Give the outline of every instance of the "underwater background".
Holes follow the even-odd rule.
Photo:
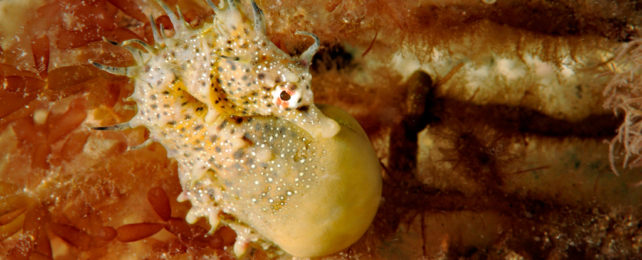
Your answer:
[[[311,66],[316,102],[341,107],[357,119],[369,135],[383,167],[383,201],[371,227],[356,244],[326,259],[414,259],[489,258],[493,259],[632,258],[641,255],[642,143],[642,82],[640,77],[642,5],[636,1],[436,1],[330,0],[326,1],[260,0],[270,39],[287,53],[298,54],[305,50],[310,41],[293,33],[301,29],[318,35],[322,45]],[[206,237],[209,227],[205,221],[190,226],[183,220],[190,204],[175,202],[181,190],[174,161],[167,158],[165,149],[157,143],[138,149],[127,149],[143,143],[147,133],[144,127],[118,131],[93,131],[87,126],[116,124],[130,119],[136,112],[135,104],[124,100],[133,90],[132,81],[100,71],[86,62],[90,59],[113,66],[126,66],[134,61],[129,53],[102,40],[121,41],[136,38],[149,42],[153,40],[148,14],[170,34],[173,26],[160,7],[150,0],[37,0],[25,1],[0,0],[0,232],[0,255],[10,258],[51,259],[233,257],[234,231],[224,227]],[[212,11],[200,0],[166,1],[169,6],[179,5],[186,20],[195,27],[211,19]],[[248,257],[262,259],[274,254],[255,247]]]

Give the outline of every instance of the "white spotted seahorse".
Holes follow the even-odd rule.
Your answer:
[[[154,46],[135,39],[118,44],[130,50],[137,64],[129,67],[111,67],[93,62],[96,67],[114,74],[126,75],[135,81],[135,90],[131,97],[137,104],[138,112],[130,121],[117,126],[96,128],[103,129],[144,126],[150,130],[150,141],[159,142],[178,163],[180,179],[183,191],[178,200],[188,200],[193,204],[186,218],[192,224],[200,217],[208,218],[213,230],[222,223],[233,228],[238,234],[233,250],[240,257],[251,243],[267,248],[275,244],[292,255],[305,257],[329,254],[349,246],[364,233],[376,211],[381,189],[378,163],[365,134],[351,117],[329,108],[334,120],[314,104],[308,68],[319,45],[318,37],[306,32],[296,33],[314,38],[314,44],[298,57],[292,57],[279,49],[266,37],[262,11],[251,1],[252,19],[237,7],[234,0],[221,1],[218,6],[206,0],[215,13],[213,21],[193,29],[183,19],[178,9],[178,16],[162,2],[158,2],[173,23],[175,34],[168,38],[163,31],[158,31],[152,19]]]

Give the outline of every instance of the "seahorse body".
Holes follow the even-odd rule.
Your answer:
[[[253,22],[230,1],[225,1],[225,9],[208,2],[216,12],[213,21],[193,30],[160,1],[174,25],[175,33],[171,39],[154,30],[156,42],[153,47],[139,41],[124,42],[137,59],[137,66],[125,68],[112,68],[94,63],[97,67],[113,72],[126,74],[135,80],[135,90],[131,97],[138,104],[138,112],[127,124],[132,127],[143,125],[149,129],[151,140],[161,143],[168,150],[168,156],[177,160],[183,192],[179,198],[193,203],[186,220],[193,223],[200,217],[207,217],[214,230],[222,221],[236,230],[238,235],[234,250],[237,254],[242,255],[250,241],[268,246],[272,242],[295,256],[318,256],[338,251],[350,245],[361,236],[374,216],[381,192],[378,162],[363,131],[347,114],[326,107],[336,119],[329,118],[313,102],[308,66],[318,43],[298,57],[293,58],[281,51],[265,36],[261,10],[252,2]],[[146,48],[147,53],[128,46],[134,42]]]

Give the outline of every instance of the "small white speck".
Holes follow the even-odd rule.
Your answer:
[[[48,113],[47,110],[43,109],[38,109],[34,111],[33,118],[35,124],[41,125],[45,123],[47,118]]]

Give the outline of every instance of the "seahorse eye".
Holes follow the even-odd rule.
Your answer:
[[[280,94],[280,96],[281,100],[286,101],[290,100],[291,96],[285,91],[282,91]]]

